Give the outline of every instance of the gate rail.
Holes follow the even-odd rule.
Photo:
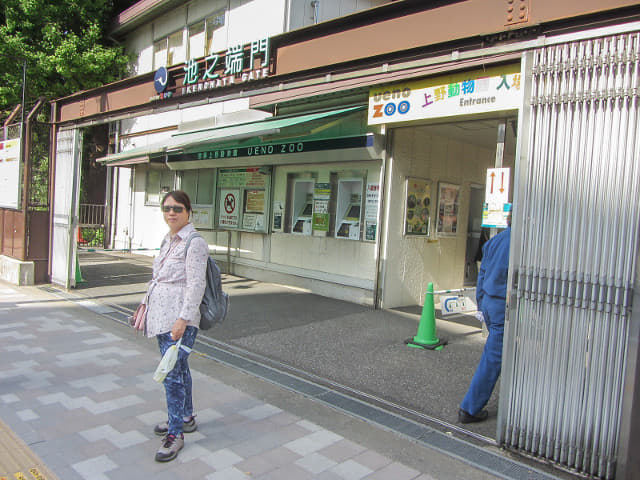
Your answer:
[[[78,244],[83,246],[92,247],[104,247],[105,235],[105,217],[106,209],[105,205],[97,204],[80,204],[79,213]]]

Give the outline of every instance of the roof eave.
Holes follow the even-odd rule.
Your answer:
[[[113,24],[110,29],[110,35],[116,37],[124,35],[141,25],[149,22],[160,15],[179,5],[185,4],[183,0],[140,0],[133,5],[116,16]]]

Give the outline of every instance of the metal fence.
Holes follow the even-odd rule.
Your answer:
[[[18,138],[21,137],[21,131],[22,123],[14,123],[3,127],[0,131],[0,140],[3,141],[14,138]]]
[[[523,168],[520,218],[513,218],[521,232],[515,254],[515,284],[510,306],[501,395],[501,423],[498,434],[505,446],[553,461],[585,474],[611,480],[615,475],[625,364],[640,219],[640,155],[639,106],[640,34],[634,33],[542,48],[534,52],[527,164]]]
[[[78,244],[82,246],[93,247],[104,247],[105,235],[105,214],[106,210],[104,205],[90,204],[81,204],[79,210]]]

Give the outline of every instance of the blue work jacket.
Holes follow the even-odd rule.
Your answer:
[[[511,227],[509,227],[485,243],[483,247],[483,256],[477,281],[476,294],[477,305],[479,310],[485,310],[482,306],[482,302],[486,296],[502,299],[506,298],[508,275]]]

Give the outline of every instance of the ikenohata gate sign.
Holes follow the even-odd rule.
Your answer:
[[[214,53],[202,58],[188,60],[181,69],[160,67],[155,73],[154,86],[156,93],[149,101],[153,101],[192,94],[201,92],[245,83],[266,78],[273,73],[274,63],[271,55],[269,37],[244,44],[231,47],[224,52]]]

